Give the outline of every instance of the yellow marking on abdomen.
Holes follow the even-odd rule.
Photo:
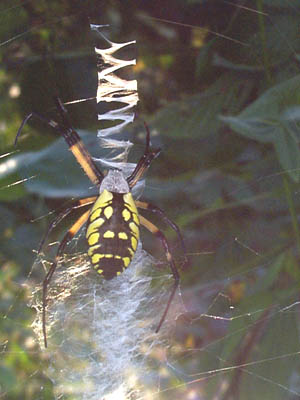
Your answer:
[[[104,208],[110,204],[113,198],[113,194],[107,190],[105,189],[99,196],[95,202],[92,208],[90,215],[90,220],[91,222],[97,218],[99,216],[100,216],[101,212],[103,209]],[[93,215],[95,212],[95,216]],[[98,216],[97,214],[98,212],[99,214]]]
[[[111,206],[107,206],[104,210],[104,214],[107,219],[110,219],[113,213],[113,208]]]
[[[98,208],[98,206],[103,207],[104,204],[105,206],[105,203],[109,203],[113,198],[113,194],[106,189],[104,189],[102,193],[100,195],[98,199],[96,200],[95,205],[97,204],[96,208]]]
[[[129,247],[127,248],[130,254],[131,258],[134,256],[135,251],[131,250],[133,249]]]
[[[129,225],[129,227],[133,235],[135,235],[136,238],[140,237],[139,236],[139,229],[137,225],[134,222],[130,222]]]
[[[132,216],[134,221],[138,226],[140,223],[139,218],[137,214],[135,213],[134,212]]]
[[[133,236],[131,238],[131,244],[134,251],[136,251],[137,247],[137,243],[138,243],[136,238]]]
[[[90,216],[90,222],[92,222],[96,219],[101,215],[102,209],[101,207],[96,208],[98,209],[93,210],[93,211]]]
[[[100,244],[97,245],[89,247],[88,252],[88,256],[92,257],[93,253],[94,255],[95,250],[99,249],[101,247]]]
[[[130,263],[131,259],[129,257],[125,257],[122,259],[125,267],[127,267]]]
[[[100,260],[100,259],[105,257],[105,255],[103,254],[93,254],[91,258],[92,264],[97,264]]]
[[[129,211],[125,208],[122,212],[122,215],[124,219],[126,222],[130,219],[131,215]]]
[[[124,232],[119,232],[118,235],[119,239],[126,240],[128,239],[128,235]]]
[[[100,234],[96,232],[95,232],[91,234],[88,239],[88,245],[91,246],[95,245],[99,240]]]
[[[138,212],[133,198],[131,193],[126,193],[125,195],[124,193],[123,199],[127,206],[133,214],[137,214],[138,216]]]
[[[87,238],[93,233],[98,231],[101,226],[105,221],[103,218],[98,218],[98,219],[89,224],[86,232],[86,236]]]
[[[103,238],[114,238],[115,234],[113,231],[107,230],[109,231],[107,231],[103,234]]]

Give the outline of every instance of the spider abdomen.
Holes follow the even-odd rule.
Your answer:
[[[94,204],[90,213],[87,225],[86,236],[88,244],[88,255],[95,270],[106,279],[110,279],[122,273],[129,265],[136,251],[139,238],[139,219],[138,212],[131,193],[115,193],[104,189]]]

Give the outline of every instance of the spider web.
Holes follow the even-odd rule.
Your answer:
[[[194,269],[181,274],[187,279],[183,284],[184,309],[180,296],[173,305],[166,325],[159,338],[153,334],[162,304],[172,281],[171,276],[157,274],[154,261],[140,249],[132,266],[121,278],[102,285],[96,284],[81,252],[77,254],[80,242],[71,242],[71,253],[60,266],[51,289],[47,328],[51,341],[49,353],[40,352],[28,339],[26,353],[48,358],[49,367],[34,368],[14,385],[6,386],[1,382],[3,388],[0,398],[16,398],[14,391],[28,382],[28,386],[40,385],[39,374],[43,368],[54,383],[57,398],[103,398],[104,394],[111,393],[111,398],[158,399],[284,399],[300,399],[299,358],[299,300],[296,262],[297,249],[282,242],[274,223],[276,212],[289,224],[289,220],[283,210],[281,198],[274,195],[282,189],[282,179],[289,176],[296,180],[291,185],[291,198],[296,202],[299,194],[297,179],[300,166],[275,162],[256,169],[253,164],[252,182],[246,184],[238,175],[226,175],[227,164],[223,170],[217,165],[185,182],[182,189],[196,202],[200,196],[207,210],[194,210],[204,222],[218,248],[205,247],[207,238],[202,227],[188,228],[187,238]],[[293,42],[287,27],[279,24],[283,1],[275,1],[273,14],[266,14],[267,25],[266,38],[275,30],[297,60],[299,48],[297,41]],[[223,206],[235,209],[227,220],[222,235],[228,237],[220,243],[217,220],[207,218],[222,207],[215,200],[220,180],[225,180],[226,193],[232,200]],[[18,283],[12,298],[8,296],[3,322],[20,329],[25,324],[19,316],[17,299],[24,297]],[[214,37],[227,45],[252,51],[255,45],[242,37],[231,37],[230,32],[222,31],[222,35],[213,30]],[[13,336],[5,333],[3,340],[2,358],[10,361],[24,354],[23,348],[13,346]],[[160,183],[153,180],[145,187],[154,197],[163,198],[166,191],[170,200],[174,189],[171,184],[162,190]],[[286,112],[287,124],[298,135],[298,110],[296,104]],[[257,162],[257,154],[253,142],[238,160],[240,169],[251,159]],[[184,120],[184,112],[200,105],[197,97],[190,102],[170,110],[173,120],[177,112]],[[296,79],[289,89],[287,98],[277,86],[278,97],[283,105],[289,106],[294,93],[299,87]],[[243,2],[235,2],[236,8],[245,10],[243,16],[251,19],[257,18],[258,10]],[[242,66],[232,65],[225,59],[215,54],[214,64],[222,68],[237,68],[237,74],[243,74]],[[286,1],[284,11],[294,12],[295,24],[299,26],[299,9],[296,3]],[[41,265],[36,263],[27,275],[26,286],[35,286],[36,282],[33,278]],[[224,117],[222,124],[230,124],[233,131],[237,120],[225,120],[236,112],[218,112]],[[223,81],[215,89],[216,94],[228,89],[227,102],[233,94]],[[189,118],[184,128],[178,124],[181,135],[187,135],[194,121]],[[147,26],[159,24],[163,19],[142,19]],[[48,398],[43,386],[37,391],[39,398]],[[234,223],[235,215],[245,223],[238,227]],[[205,157],[205,148],[202,141],[197,149]],[[40,291],[38,287],[34,294],[37,308]],[[202,95],[209,108],[209,92]],[[233,148],[238,140],[235,136],[230,138]],[[35,179],[27,168],[27,178]],[[201,115],[201,121],[196,120],[199,128],[205,116]],[[41,326],[38,318],[35,324],[38,331]],[[247,86],[239,95],[246,96]],[[272,153],[271,146],[263,150]],[[229,268],[229,258],[235,267]],[[126,333],[120,335],[120,325]],[[40,260],[47,267],[46,258]],[[7,360],[2,375],[7,371]],[[250,173],[245,167],[244,176]],[[289,248],[289,256],[283,251]],[[176,330],[171,322],[176,321]],[[190,221],[195,220],[191,212]],[[296,278],[292,284],[290,276]],[[225,217],[221,214],[218,222]],[[206,130],[214,132],[210,126]]]
[[[164,326],[159,334],[155,334],[155,329],[158,322],[157,316],[161,314],[161,304],[165,302],[173,281],[172,276],[153,274],[151,267],[154,263],[153,259],[142,250],[140,245],[129,269],[121,276],[110,281],[97,281],[88,261],[81,253],[67,257],[59,268],[53,280],[48,294],[47,321],[49,365],[47,373],[54,385],[54,391],[59,399],[62,393],[71,394],[72,398],[85,399],[113,398],[117,393],[122,398],[137,398],[143,387],[148,386],[155,377],[148,374],[149,368],[149,356],[156,350],[163,349],[167,342],[167,337],[173,324],[169,322]],[[37,316],[32,326],[39,339],[41,349],[43,347],[41,289],[39,286],[33,293],[32,305],[37,311]],[[169,316],[172,321],[182,306],[176,300]]]

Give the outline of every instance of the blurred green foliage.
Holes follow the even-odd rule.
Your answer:
[[[61,139],[49,128],[33,121],[25,126],[17,147],[12,146],[23,117],[32,110],[55,117],[52,98],[58,93],[65,101],[95,96],[97,82],[93,38],[89,29],[89,21],[99,24],[110,24],[110,36],[114,42],[137,39],[138,63],[132,74],[138,79],[140,100],[138,113],[158,135],[153,142],[163,146],[163,152],[149,173],[144,197],[159,205],[183,230],[190,256],[190,267],[182,273],[182,291],[188,314],[178,321],[177,341],[181,346],[181,355],[173,363],[184,372],[183,377],[168,381],[169,390],[161,398],[187,398],[194,390],[199,399],[294,399],[300,397],[298,296],[300,279],[299,264],[300,236],[298,224],[299,197],[300,57],[300,6],[298,0],[214,1],[192,0],[138,2],[134,1],[31,1],[2,1],[0,7],[0,95],[0,141],[2,158],[0,163],[1,239],[0,249],[1,267],[0,277],[1,303],[0,331],[1,345],[0,381],[1,399],[53,399],[51,383],[42,373],[46,358],[38,349],[30,329],[33,313],[27,308],[26,291],[22,283],[39,284],[41,276],[29,276],[39,241],[52,217],[39,218],[61,208],[70,198],[83,195],[90,190],[90,184]],[[96,155],[101,157],[101,149],[95,148],[97,123],[95,103],[88,102],[68,107],[73,124]],[[129,134],[136,144],[135,159],[143,151],[142,126],[137,123]],[[158,258],[162,257],[158,244],[145,236],[145,247]],[[240,365],[245,367],[229,369],[228,374],[212,374],[209,380],[200,373]],[[57,240],[68,225],[68,221],[54,231],[52,241]],[[187,384],[183,392],[175,389],[178,382]],[[203,317],[201,313],[220,316],[219,320]]]

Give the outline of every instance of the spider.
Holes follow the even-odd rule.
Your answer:
[[[33,112],[25,117],[16,135],[15,145],[24,126],[30,118],[34,117],[49,125],[62,135],[71,151],[92,183],[99,188],[99,195],[94,197],[88,197],[77,200],[72,206],[61,212],[49,226],[39,248],[39,254],[46,239],[52,230],[60,221],[77,208],[89,206],[91,207],[81,215],[65,234],[58,247],[56,255],[43,281],[42,288],[42,328],[45,348],[47,348],[46,317],[47,299],[47,290],[62,254],[67,244],[85,223],[86,225],[86,238],[88,249],[87,253],[94,270],[105,279],[109,280],[121,274],[130,264],[137,249],[141,224],[161,241],[173,276],[174,282],[168,301],[155,332],[159,331],[165,319],[179,283],[180,278],[179,273],[172,256],[168,242],[164,234],[151,222],[139,213],[137,207],[157,214],[176,232],[182,247],[186,264],[187,260],[184,242],[178,226],[168,218],[160,208],[145,201],[134,200],[131,191],[147,170],[152,162],[159,154],[161,149],[150,149],[150,131],[146,124],[146,144],[144,153],[130,176],[126,178],[120,169],[110,169],[105,176],[96,165],[77,132],[72,128],[66,109],[58,96],[55,101],[61,121],[60,123],[39,114]]]

